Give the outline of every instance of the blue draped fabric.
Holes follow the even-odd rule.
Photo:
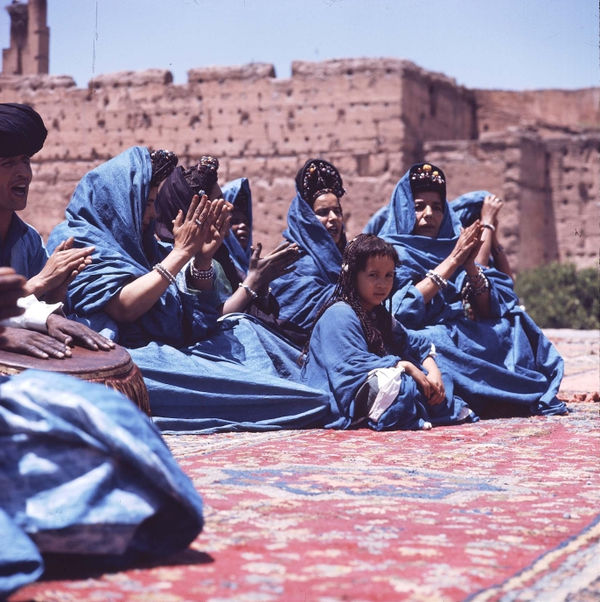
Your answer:
[[[342,261],[342,255],[330,234],[317,218],[312,207],[297,193],[289,209],[287,219],[288,228],[283,232],[284,238],[299,245],[301,256],[295,264],[293,271],[271,282],[271,288],[280,306],[280,319],[291,323],[302,329],[308,334],[318,311],[332,294],[336,284]]]
[[[5,240],[0,241],[0,265],[4,267],[12,267],[18,273],[28,279],[38,274],[46,264],[48,256],[40,235],[34,228],[21,220],[17,215],[13,214]]]
[[[154,426],[129,399],[101,385],[88,383],[65,375],[31,370],[0,381],[0,542],[0,596],[38,578],[43,569],[42,554],[65,554],[109,556],[114,565],[123,567],[133,562],[159,558],[186,548],[203,528],[202,501],[189,479],[180,469]]]
[[[300,369],[296,362],[299,351],[260,323],[242,314],[226,318],[217,324],[218,302],[214,292],[195,293],[187,290],[183,271],[150,310],[133,323],[116,323],[114,331],[115,339],[128,349],[141,370],[148,388],[153,416],[160,428],[174,432],[209,432],[255,428],[303,427],[320,424],[326,405],[324,393],[300,384]],[[74,236],[78,246],[95,245],[94,262],[79,274],[68,290],[71,309],[94,325],[105,326],[109,320],[103,310],[107,301],[128,282],[150,271],[153,265],[167,254],[170,248],[142,232],[142,216],[149,189],[151,165],[147,148],[134,147],[88,173],[79,184],[66,211],[67,219],[52,232],[49,241],[50,248],[66,236]]]
[[[441,290],[427,305],[414,285],[425,277],[426,270],[435,268],[450,254],[458,238],[461,226],[458,214],[445,203],[443,220],[437,239],[412,234],[415,223],[414,201],[407,172],[398,183],[392,194],[388,216],[379,235],[396,247],[401,264],[397,271],[397,288],[393,297],[393,313],[407,328],[424,329],[438,350],[437,362],[443,373],[453,375],[456,394],[460,396],[479,414],[489,416],[519,413],[544,414],[558,414],[566,412],[566,406],[556,398],[563,375],[564,363],[557,351],[529,316],[521,308],[509,277],[493,268],[486,269],[485,273],[490,283],[491,318],[471,320],[465,316],[460,295],[466,272],[461,268],[449,279],[448,288]]]
[[[387,218],[389,207],[386,205],[377,210],[371,217],[363,230],[364,233],[368,233],[372,234],[379,235],[381,229]]]
[[[242,208],[248,217],[249,238],[247,248],[243,248],[232,230],[227,235],[224,240],[224,244],[229,252],[230,257],[237,270],[245,276],[248,271],[251,253],[253,224],[252,211],[252,202],[250,186],[247,178],[240,178],[227,183],[222,188],[223,198],[232,204],[236,208],[241,190],[246,193],[247,205]]]
[[[472,223],[481,216],[481,211],[485,197],[492,193],[484,190],[478,190],[466,193],[458,197],[449,203],[450,208],[457,216],[462,226],[466,227]]]
[[[345,429],[351,427],[356,420],[356,394],[372,369],[393,367],[401,360],[407,360],[419,366],[431,351],[431,343],[426,336],[406,330],[396,321],[394,331],[396,344],[389,354],[382,357],[372,353],[368,349],[359,318],[349,305],[340,301],[327,309],[318,320],[312,333],[306,362],[302,371],[305,381],[329,392],[330,416],[327,427]],[[466,417],[464,402],[453,395],[451,382],[444,378],[448,397],[440,404],[430,406],[416,385],[414,379],[404,373],[402,377],[402,384],[398,397],[376,422],[370,419],[366,422],[370,428],[377,430],[422,428],[425,420],[437,425],[454,423]]]

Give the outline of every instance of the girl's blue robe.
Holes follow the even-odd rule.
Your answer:
[[[0,378],[0,563],[0,598],[39,577],[44,569],[43,556],[49,554],[82,555],[93,559],[96,569],[105,562],[113,569],[123,568],[131,563],[156,559],[186,548],[195,538],[203,526],[202,501],[191,482],[178,466],[156,428],[130,400],[106,387],[59,374],[30,370],[17,376]]]
[[[224,244],[234,265],[240,274],[244,277],[248,272],[251,253],[253,224],[252,211],[252,200],[248,178],[240,178],[225,184],[222,188],[223,198],[235,207],[238,202],[240,192],[244,190],[248,204],[243,208],[247,215],[247,223],[249,230],[249,236],[247,248],[243,248],[232,230],[230,230],[224,240]]]
[[[396,186],[391,198],[387,217],[379,235],[396,247],[401,264],[397,271],[397,288],[393,296],[393,314],[408,328],[423,329],[435,345],[438,353],[437,362],[443,373],[453,375],[455,392],[465,400],[474,411],[483,416],[494,416],[520,414],[559,414],[567,412],[565,404],[556,398],[565,368],[563,361],[554,347],[520,305],[509,276],[493,268],[486,269],[485,273],[490,283],[491,318],[471,320],[465,316],[461,295],[466,273],[461,267],[449,280],[448,287],[441,290],[427,305],[415,285],[424,278],[427,270],[436,268],[453,250],[460,232],[460,221],[457,214],[444,202],[444,218],[437,238],[414,235],[415,216],[414,201],[407,172]]]
[[[70,285],[68,293],[70,309],[96,329],[109,333],[122,345],[129,348],[132,357],[141,370],[148,388],[154,420],[161,429],[174,432],[209,432],[246,429],[261,430],[319,425],[326,406],[324,393],[300,384],[300,369],[296,362],[298,351],[259,323],[242,314],[225,317],[218,324],[218,301],[212,291],[198,294],[188,291],[183,273],[179,274],[177,285],[172,284],[148,312],[132,323],[116,323],[104,313],[104,306],[124,285],[149,271],[168,254],[170,248],[142,231],[142,217],[149,192],[151,162],[147,148],[133,147],[88,173],[78,185],[66,211],[66,220],[55,228],[49,239],[49,249],[68,236],[74,236],[78,246],[94,245],[93,263],[80,273]]]
[[[407,360],[419,366],[431,352],[431,343],[426,336],[406,330],[396,321],[394,328],[395,345],[388,355],[379,356],[369,351],[359,318],[349,305],[341,301],[328,308],[317,321],[311,336],[308,354],[303,370],[304,381],[329,392],[329,403],[330,413],[327,428],[349,429],[360,417],[355,414],[355,396],[372,369],[394,367],[401,360]],[[453,395],[451,382],[444,378],[447,396],[441,404],[429,405],[413,379],[404,372],[399,394],[390,407],[386,409],[377,422],[368,418],[367,425],[374,430],[405,429],[422,429],[425,420],[437,425],[456,423],[468,416],[464,402]],[[477,420],[472,414],[470,420]]]
[[[342,255],[330,234],[317,218],[311,206],[297,193],[290,206],[287,218],[288,227],[283,233],[284,238],[299,246],[301,255],[294,265],[294,270],[271,282],[271,288],[280,306],[279,320],[290,322],[308,335],[318,311],[330,297],[335,288],[342,261]]]

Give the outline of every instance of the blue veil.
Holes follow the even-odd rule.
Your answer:
[[[301,257],[294,265],[294,271],[282,276],[271,283],[271,288],[280,305],[280,319],[289,321],[308,333],[319,309],[330,297],[335,287],[342,261],[342,255],[330,234],[317,218],[311,206],[297,193],[290,206],[287,218],[288,227],[283,233],[284,238],[299,245]]]
[[[224,244],[229,252],[230,257],[237,270],[245,275],[248,270],[251,253],[253,224],[252,209],[252,199],[248,178],[240,178],[225,184],[222,188],[223,198],[229,202],[235,207],[239,200],[240,192],[245,192],[247,202],[247,206],[243,208],[248,217],[249,237],[247,248],[245,250],[239,242],[233,231],[230,230],[224,240]]]
[[[459,215],[444,202],[444,217],[437,238],[414,235],[415,215],[413,196],[407,171],[393,191],[386,220],[381,229],[380,236],[395,246],[402,264],[397,270],[397,288],[393,297],[393,313],[408,328],[425,329],[438,351],[438,363],[442,371],[455,376],[455,390],[479,415],[486,416],[520,413],[545,414],[565,413],[567,407],[556,398],[562,378],[564,363],[556,350],[529,316],[520,307],[510,278],[492,267],[485,272],[490,284],[491,316],[488,320],[470,320],[464,313],[461,296],[466,272],[461,268],[449,280],[447,288],[441,290],[427,305],[414,285],[425,277],[426,271],[434,268],[449,255],[456,243],[461,227]]]

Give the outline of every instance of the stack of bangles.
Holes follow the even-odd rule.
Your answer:
[[[485,276],[481,267],[477,265],[477,274],[473,276],[466,275],[465,285],[463,290],[465,295],[469,297],[472,296],[477,296],[486,293],[489,289],[489,282],[486,276]]]
[[[175,284],[176,280],[175,276],[164,266],[160,263],[158,263],[153,266],[153,270],[155,270],[166,280],[171,284]]]
[[[431,269],[426,272],[426,277],[430,278],[433,282],[439,289],[445,289],[448,285],[448,281],[439,274]]]
[[[215,277],[215,272],[212,264],[209,269],[205,270],[201,270],[196,267],[194,260],[190,264],[190,274],[194,279],[199,280],[211,280]]]
[[[243,288],[251,298],[252,300],[256,300],[259,296],[258,293],[251,288],[247,285],[241,282],[239,284],[239,288]]]

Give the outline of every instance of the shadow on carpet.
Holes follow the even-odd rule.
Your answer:
[[[599,473],[600,441],[597,403],[573,403],[569,416],[502,419],[423,432],[296,431],[165,437],[176,458],[202,494],[205,504],[206,527],[187,553],[164,564],[109,574],[56,572],[12,595],[11,601],[161,600],[251,601],[288,600],[326,601],[345,600],[595,600],[600,585],[600,500]]]

